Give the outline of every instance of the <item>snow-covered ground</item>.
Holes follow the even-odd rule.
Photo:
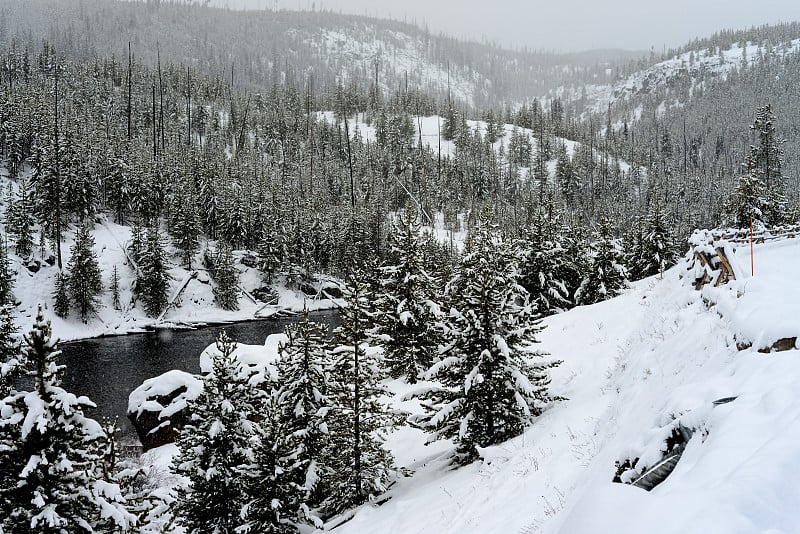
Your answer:
[[[751,277],[749,247],[741,246],[732,259],[738,279],[718,288],[693,289],[687,262],[657,276],[637,283],[621,297],[545,319],[546,328],[540,335],[541,347],[564,360],[553,372],[552,391],[569,398],[550,407],[523,436],[483,451],[483,460],[454,471],[445,461],[453,445],[446,441],[425,445],[425,433],[407,426],[394,431],[386,442],[399,464],[412,474],[399,479],[379,505],[369,504],[333,520],[328,526],[343,534],[385,533],[488,534],[524,533],[587,534],[695,533],[699,534],[800,533],[800,517],[794,512],[800,495],[800,455],[797,450],[800,439],[800,361],[797,349],[767,354],[756,352],[760,344],[770,345],[779,337],[800,335],[800,285],[794,277],[800,242],[793,239],[755,246],[757,276]],[[695,431],[673,473],[651,492],[625,484],[613,483],[617,462],[639,457],[639,466],[650,466],[661,458],[665,439],[678,423]],[[406,399],[411,388],[402,381],[388,382],[394,406],[413,413],[419,410],[418,401]],[[151,451],[152,460],[166,466],[175,447]],[[759,340],[751,347],[739,351],[737,340]],[[713,401],[734,396],[734,401],[714,407]],[[259,349],[267,356],[274,357],[274,346]]]
[[[417,431],[402,428],[388,442],[401,463],[416,472],[390,489],[389,501],[379,506],[366,505],[336,531],[343,533],[566,533],[781,533],[800,532],[800,517],[794,512],[800,495],[800,455],[796,454],[800,430],[800,405],[797,401],[800,364],[797,350],[769,354],[737,349],[736,339],[763,339],[800,334],[800,284],[793,278],[800,242],[792,240],[756,246],[757,277],[749,277],[749,252],[744,246],[736,254],[736,263],[748,266],[737,281],[700,294],[685,277],[686,264],[677,266],[660,278],[646,279],[618,298],[551,317],[540,336],[543,348],[565,361],[553,373],[552,390],[570,399],[553,406],[522,436],[484,452],[485,460],[457,470],[448,469],[443,459],[450,445],[441,443],[425,448]],[[658,461],[664,439],[677,421],[696,430],[673,474],[651,492],[628,485],[612,483],[616,461],[639,457],[641,463]],[[731,403],[713,407],[714,399],[738,397]]]

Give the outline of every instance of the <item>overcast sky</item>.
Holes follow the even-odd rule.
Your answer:
[[[670,0],[654,2],[647,0],[385,0],[211,0],[212,4],[238,8],[262,9],[266,7],[294,9],[324,9],[425,23],[434,31],[444,31],[459,37],[486,38],[506,46],[565,51],[576,51],[601,48],[622,48],[636,50],[678,46],[697,36],[708,36],[721,29],[730,28],[740,29],[762,24],[800,20],[800,0]]]

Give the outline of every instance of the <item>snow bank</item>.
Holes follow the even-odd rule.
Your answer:
[[[800,284],[790,276],[800,249],[800,242],[790,241],[756,246],[756,277],[744,276],[724,286],[694,291],[684,263],[665,273],[663,281],[653,277],[637,283],[622,296],[596,305],[582,307],[546,319],[540,347],[565,361],[552,372],[552,391],[569,399],[550,408],[522,436],[483,451],[485,460],[454,471],[443,460],[453,445],[440,443],[424,448],[425,435],[407,427],[390,434],[387,445],[414,475],[399,480],[382,506],[365,505],[337,529],[344,534],[367,532],[404,532],[449,534],[526,532],[556,534],[637,533],[730,533],[800,532],[800,517],[795,512],[800,493],[800,457],[796,452],[800,434],[800,405],[797,401],[800,361],[797,350],[760,355],[757,344],[740,351],[736,341],[746,335],[768,341],[777,336],[796,335]],[[678,423],[694,431],[672,475],[651,491],[612,482],[618,461],[638,457],[643,464],[657,462],[665,448],[664,440]],[[420,409],[412,400],[399,401],[411,388],[393,381],[394,404],[412,413]],[[740,268],[750,263],[748,246],[732,253]],[[714,400],[736,396],[734,401],[714,407]]]

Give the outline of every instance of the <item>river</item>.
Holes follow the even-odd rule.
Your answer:
[[[88,396],[98,407],[91,415],[100,422],[104,418],[118,418],[122,441],[138,441],[133,428],[126,415],[129,393],[148,379],[174,369],[182,370],[191,373],[199,373],[199,354],[215,340],[218,333],[224,329],[237,343],[262,345],[268,335],[282,332],[286,325],[296,321],[300,317],[284,317],[200,328],[192,330],[162,330],[147,333],[89,339],[62,343],[58,347],[61,351],[59,363],[67,366],[63,384],[66,390],[76,394]],[[338,325],[338,313],[332,310],[310,313],[311,320],[328,324],[331,328]]]

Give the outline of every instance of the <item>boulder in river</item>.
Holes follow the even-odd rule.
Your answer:
[[[157,377],[146,380],[129,395],[128,416],[134,426],[145,451],[157,447],[174,442],[178,432],[187,422],[189,418],[188,403],[198,397],[203,389],[203,381],[196,376],[182,371],[172,370]]]

